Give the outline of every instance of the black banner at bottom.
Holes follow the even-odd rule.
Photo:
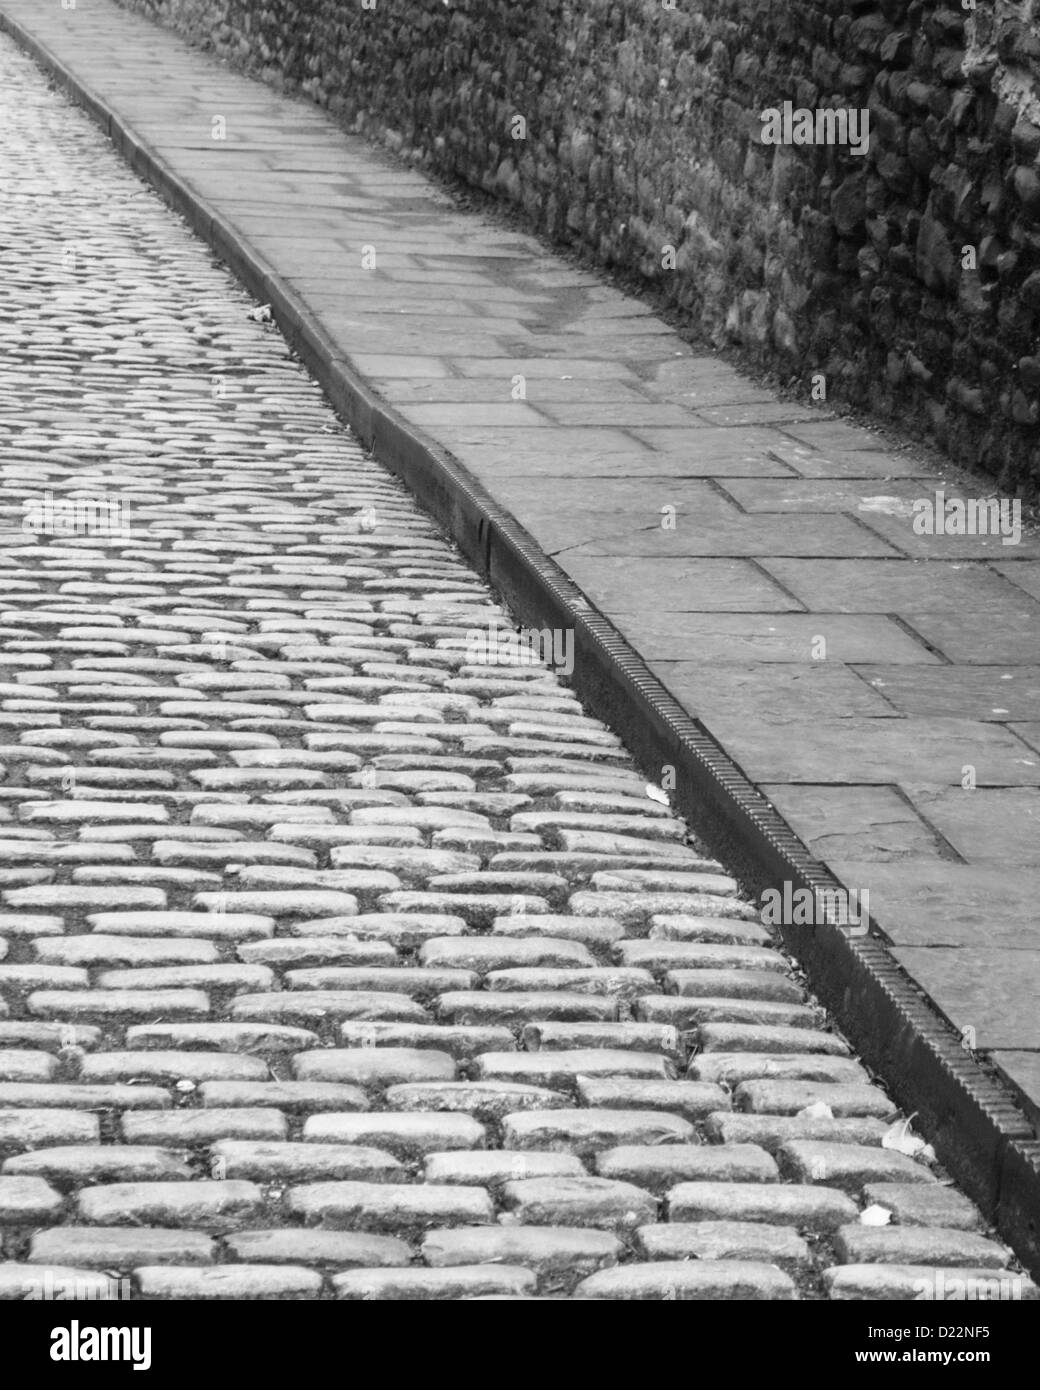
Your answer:
[[[0,1306],[0,1342],[10,1384],[18,1371],[47,1384],[72,1383],[89,1374],[170,1380],[256,1373],[267,1383],[286,1371],[298,1385],[311,1374],[324,1380],[330,1368],[351,1363],[372,1377],[371,1358],[387,1355],[386,1377],[399,1381],[411,1349],[427,1375],[436,1369],[438,1338],[453,1327],[444,1302],[429,1300],[405,1310],[394,1300],[366,1304],[321,1301],[207,1302],[63,1301],[6,1302]],[[655,1328],[681,1334],[683,1341],[657,1347],[658,1355],[706,1370],[721,1363],[738,1375],[812,1368],[816,1376],[853,1370],[927,1366],[996,1370],[1006,1375],[1031,1362],[1040,1328],[1040,1303],[953,1302],[716,1302],[694,1308],[667,1307]],[[572,1313],[564,1324],[540,1324],[552,1337],[553,1358],[571,1346],[586,1375],[589,1356],[596,1360],[598,1323],[575,1326]],[[472,1312],[461,1326],[465,1339],[456,1349],[469,1357],[480,1350],[481,1333],[498,1336],[502,1323],[482,1324]],[[619,1325],[612,1322],[602,1343],[604,1355],[616,1356]],[[520,1326],[528,1336],[540,1326],[524,1321]],[[531,1301],[500,1298],[464,1301]]]

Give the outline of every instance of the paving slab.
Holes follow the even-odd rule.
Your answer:
[[[811,666],[800,663],[737,661],[708,665],[697,659],[677,660],[657,659],[647,663],[683,707],[714,730],[716,716],[727,716],[735,720],[774,723],[809,717],[835,717],[836,708],[846,720],[857,716],[878,719],[897,717],[899,712],[868,684],[859,679],[857,669],[839,663],[819,662]],[[917,671],[922,668],[912,665],[884,669]]]
[[[943,664],[938,666],[864,665],[856,667],[856,674],[883,697],[896,713],[937,718],[965,718],[977,723],[1002,722],[1012,724],[1016,733],[1027,743],[1036,746],[1029,736],[1029,730],[1040,718],[1040,665],[1015,663],[971,666]]]
[[[814,856],[825,862],[848,860],[897,862],[908,859],[940,861],[954,857],[940,835],[896,788],[888,785],[829,786],[764,783],[762,789]]]
[[[1001,949],[980,940],[978,944],[955,947],[898,947],[893,954],[933,997],[941,997],[962,1030],[966,1030],[970,1049],[987,1052],[1014,1048],[1033,1052],[1040,1050],[1040,1010],[1035,1011],[1030,1024],[1008,1015],[1007,1002],[1010,991],[1027,990],[1034,999],[1040,997],[1040,950],[1008,947]]]
[[[636,612],[664,613],[699,612],[800,612],[804,607],[750,560],[662,556],[642,557],[639,564],[640,582],[637,592],[633,593],[631,561],[627,557],[575,555],[567,556],[568,571],[592,601],[605,613]],[[501,483],[516,488],[523,485],[506,476]],[[660,524],[660,513],[654,520]]]
[[[1018,869],[1012,876],[1004,865],[966,863],[917,857],[895,863],[837,857],[826,861],[844,883],[870,889],[870,913],[886,936],[898,946],[932,948],[986,945],[1014,950],[1036,950],[1033,928],[1040,885],[1040,869],[1033,863]],[[1031,1036],[1037,1010],[1020,1013],[1004,1001],[1007,1027],[1022,1026],[1024,1036]],[[960,1018],[960,992],[948,1000],[957,1028],[971,1024],[971,1018]],[[947,995],[939,996],[945,1006]]]
[[[966,779],[981,787],[1040,786],[1040,757],[1006,726],[960,719],[834,717],[828,714],[812,719],[787,718],[751,726],[719,713],[711,727],[741,766],[755,768],[755,781],[856,785],[867,783],[945,787],[966,785]],[[769,650],[763,637],[761,647]]]
[[[678,661],[694,652],[698,660],[719,668],[750,663],[792,663],[801,671],[807,670],[814,650],[820,654],[815,660],[818,668],[832,661],[839,670],[861,661],[879,660],[916,665],[939,660],[887,616],[876,615],[688,612],[660,611],[633,615],[630,602],[619,610],[608,607],[607,614],[651,662]]]
[[[974,615],[991,612],[995,617],[1011,613],[1040,613],[1040,606],[1030,605],[1009,579],[985,564],[894,560],[769,558],[761,561],[762,567],[798,599],[816,611],[852,613],[916,613],[924,623],[933,612],[938,621],[960,608]],[[757,490],[771,485],[766,480],[754,483]],[[758,512],[772,511],[768,506],[750,508]],[[834,509],[848,511],[848,506]]]

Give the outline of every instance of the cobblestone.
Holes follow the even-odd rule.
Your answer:
[[[399,1266],[409,1264],[411,1251],[407,1243],[395,1237],[327,1231],[314,1229],[283,1228],[270,1230],[234,1232],[225,1236],[225,1243],[233,1258],[246,1262],[256,1261],[269,1264],[287,1264],[313,1263],[338,1267]]]
[[[389,1112],[378,1114],[328,1114],[311,1117],[304,1123],[303,1138],[307,1141],[365,1145],[386,1150],[402,1157],[415,1157],[429,1152],[455,1149],[469,1151],[483,1147],[487,1136],[484,1126],[467,1115],[424,1112],[419,1114]]]
[[[406,1049],[387,1046],[340,1050],[320,1050],[303,1054],[294,1060],[294,1072],[298,1079],[353,1083],[370,1086],[393,1086],[411,1082],[434,1081],[453,1081],[456,1073],[456,1063],[449,1054],[432,1049]]]
[[[440,1224],[447,1226],[475,1223],[494,1223],[494,1209],[484,1188],[428,1183],[420,1185],[396,1184],[385,1186],[357,1181],[314,1184],[291,1188],[287,1196],[287,1209],[308,1222],[344,1229],[406,1230]]]
[[[607,1229],[630,1229],[657,1218],[657,1201],[650,1193],[631,1183],[595,1177],[554,1177],[549,1179],[537,1178],[506,1182],[503,1191],[505,1206],[524,1224],[554,1226],[588,1226]]]
[[[143,1299],[225,1299],[229,1300],[294,1298],[299,1299],[313,1299],[321,1293],[322,1276],[311,1269],[286,1265],[268,1267],[261,1265],[228,1265],[181,1268],[170,1265],[140,1267],[135,1270],[135,1285]]]
[[[691,1079],[715,1082],[735,1087],[743,1082],[757,1079],[809,1081],[837,1084],[866,1083],[869,1079],[864,1068],[851,1059],[820,1054],[774,1054],[749,1052],[743,1053],[706,1053],[692,1056],[687,1072]]]
[[[478,1185],[497,1188],[508,1181],[522,1181],[539,1178],[585,1177],[585,1169],[579,1158],[568,1153],[523,1151],[506,1149],[429,1154],[425,1160],[424,1174],[426,1181],[436,1183]]]
[[[153,1223],[171,1226],[202,1226],[215,1230],[261,1214],[263,1203],[261,1189],[253,1183],[237,1181],[203,1183],[195,1181],[174,1182],[152,1181],[137,1183],[119,1183],[89,1188],[81,1193],[77,1200],[77,1214],[83,1221],[106,1225],[144,1225]]]
[[[870,1182],[864,1186],[863,1197],[866,1204],[880,1206],[889,1211],[902,1226],[918,1225],[971,1230],[977,1230],[982,1224],[980,1213],[966,1197],[951,1187],[913,1183],[887,1182]]]
[[[687,1223],[674,1221],[641,1228],[636,1232],[637,1253],[647,1260],[683,1260],[706,1259],[762,1261],[771,1264],[804,1266],[811,1262],[812,1256],[808,1243],[789,1227],[768,1225],[756,1222],[728,1221],[706,1221]]]
[[[794,1140],[782,1145],[778,1154],[782,1169],[796,1181],[815,1181],[835,1185],[851,1192],[859,1192],[867,1182],[884,1181],[934,1183],[936,1179],[929,1169],[906,1155],[897,1151],[820,1141]]]
[[[754,1080],[741,1083],[734,1092],[734,1104],[737,1109],[773,1115],[797,1115],[808,1107],[821,1104],[826,1105],[834,1117],[863,1116],[885,1117],[893,1114],[892,1104],[884,1094],[875,1087],[804,1082],[777,1082],[766,1080]]]
[[[694,1137],[693,1127],[688,1121],[665,1112],[586,1109],[555,1109],[545,1113],[528,1112],[507,1116],[502,1120],[502,1136],[506,1147],[555,1149],[590,1154],[622,1144],[654,1146],[682,1144]]]
[[[869,1118],[838,1119],[828,1117],[760,1115],[715,1112],[709,1115],[705,1123],[705,1132],[710,1138],[725,1143],[755,1143],[773,1154],[792,1140],[813,1140],[843,1144],[863,1144],[880,1145],[889,1127],[885,1121]]]
[[[458,1300],[483,1295],[523,1295],[535,1289],[536,1281],[534,1273],[526,1267],[482,1264],[470,1267],[456,1266],[448,1268],[413,1269],[376,1272],[351,1271],[333,1276],[331,1282],[337,1298],[354,1300]]]
[[[100,1142],[100,1124],[96,1115],[73,1113],[58,1109],[35,1108],[25,1110],[13,1109],[0,1109],[0,1150],[9,1152],[34,1149],[57,1145],[91,1145]]]
[[[288,1126],[285,1117],[276,1109],[240,1107],[236,1108],[176,1109],[168,1111],[142,1111],[125,1115],[121,1122],[121,1133],[127,1143],[169,1145],[178,1149],[201,1144],[209,1144],[223,1137],[245,1140],[281,1140],[287,1136]]]
[[[210,1264],[216,1259],[216,1242],[201,1232],[144,1228],[128,1231],[99,1227],[66,1226],[34,1234],[31,1240],[28,1258],[30,1263],[45,1265],[67,1265],[125,1272],[139,1265],[174,1264],[183,1265]]]
[[[446,1111],[470,1113],[484,1120],[503,1120],[518,1110],[537,1110],[563,1108],[568,1104],[568,1097],[557,1092],[534,1086],[491,1081],[480,1082],[419,1083],[392,1086],[385,1092],[385,1103],[393,1109]]]
[[[880,1133],[899,1114],[811,1000],[737,882],[658,800],[622,746],[551,670],[469,665],[468,634],[513,621],[398,484],[351,439],[276,331],[248,318],[253,303],[20,55],[0,38],[0,87],[6,124],[0,180],[10,193],[4,248],[6,338],[0,430],[0,791],[0,1219],[8,1229],[0,1296],[18,1298],[42,1266],[89,1280],[110,1269],[133,1276],[135,1296],[160,1299],[879,1298],[913,1283],[904,1266],[997,1261],[980,1215],[927,1164],[881,1148]],[[22,518],[47,492],[81,519],[70,527],[32,532]],[[868,1204],[892,1211],[890,1228],[859,1224]]]
[[[749,1144],[728,1145],[668,1144],[659,1147],[639,1143],[623,1145],[597,1154],[594,1165],[596,1173],[603,1177],[636,1183],[654,1192],[662,1193],[683,1182],[709,1181],[751,1183],[776,1181],[780,1175],[776,1163],[763,1149]]]
[[[873,1263],[898,1264],[925,1264],[933,1266],[966,1266],[1006,1268],[1010,1253],[999,1245],[973,1233],[934,1227],[903,1227],[867,1228],[857,1225],[841,1228],[835,1235],[835,1251],[839,1260],[850,1265]]]
[[[649,1264],[632,1264],[601,1271],[584,1280],[576,1289],[580,1298],[620,1300],[789,1300],[798,1297],[794,1280],[772,1264],[718,1259],[705,1261],[662,1261]]]
[[[243,1178],[261,1182],[304,1182],[322,1179],[367,1181],[394,1180],[405,1177],[402,1165],[393,1155],[379,1148],[367,1147],[349,1141],[341,1143],[303,1142],[258,1142],[230,1139],[217,1141],[211,1145],[212,1167],[215,1173],[228,1178]],[[320,1135],[304,1134],[305,1140],[318,1139]]]
[[[0,1175],[0,1223],[27,1224],[43,1223],[54,1218],[59,1214],[63,1204],[62,1196],[44,1179],[35,1175]]]
[[[430,1266],[438,1268],[492,1263],[518,1266],[531,1270],[537,1278],[541,1289],[573,1286],[575,1282],[599,1269],[616,1264],[625,1251],[622,1243],[610,1232],[583,1229],[507,1227],[499,1229],[479,1228],[439,1232],[426,1237],[422,1246],[422,1256]]]
[[[824,1286],[831,1300],[901,1301],[938,1297],[960,1300],[969,1296],[995,1302],[1002,1296],[1029,1301],[1040,1301],[1040,1288],[1027,1277],[1020,1275],[1005,1276],[988,1267],[937,1267],[928,1265],[860,1264],[828,1269],[824,1275]],[[944,1281],[941,1293],[936,1293],[940,1278]]]
[[[847,1195],[821,1188],[782,1184],[750,1184],[720,1181],[699,1181],[679,1184],[669,1192],[667,1201],[669,1221],[687,1222],[700,1220],[753,1221],[790,1225],[809,1232],[833,1230],[855,1219],[859,1212],[855,1204]]]
[[[72,1146],[34,1150],[5,1160],[1,1171],[5,1174],[33,1175],[43,1177],[59,1185],[93,1184],[106,1181],[142,1182],[153,1180],[172,1180],[190,1177],[190,1170],[177,1156],[135,1141],[137,1136],[127,1132],[127,1143],[122,1145]]]
[[[727,1093],[713,1084],[682,1081],[635,1080],[621,1079],[597,1080],[579,1078],[576,1089],[584,1105],[595,1108],[668,1110],[690,1121],[698,1120],[728,1105]]]

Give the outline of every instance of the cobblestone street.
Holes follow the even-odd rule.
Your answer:
[[[543,664],[483,664],[475,652],[514,623],[397,481],[363,453],[258,306],[7,38],[0,38],[3,336],[0,412],[0,1298],[45,1298],[40,1287],[112,1283],[143,1299],[914,1299],[942,1278],[998,1281],[1005,1297],[1036,1298],[1037,1290],[815,1003],[732,876],[690,835],[615,738]]]

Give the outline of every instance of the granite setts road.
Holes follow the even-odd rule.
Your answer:
[[[27,61],[1,40],[5,237],[0,473],[0,1298],[44,1297],[46,1288],[118,1286],[139,1299],[881,1299],[928,1297],[938,1278],[1025,1299],[1038,1293],[972,1206],[928,1159],[882,1143],[902,1118],[809,997],[734,882],[656,798],[616,738],[543,665],[474,665],[474,636],[512,623],[400,486],[361,452],[256,307]]]

